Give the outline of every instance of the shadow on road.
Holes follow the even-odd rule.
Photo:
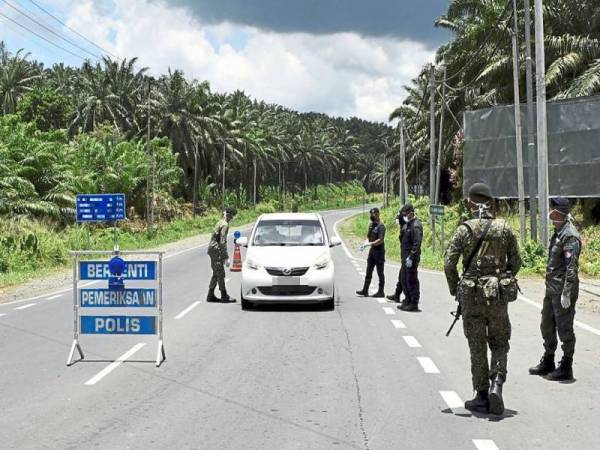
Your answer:
[[[332,311],[334,310],[325,304],[289,304],[281,303],[283,304],[256,305],[248,311],[253,312],[309,312],[328,311]],[[336,300],[336,308],[338,304]]]
[[[463,408],[458,408],[454,410],[447,408],[440,412],[447,414],[452,414],[458,417],[468,418],[473,417],[480,419],[484,419],[493,422],[498,422],[515,417],[519,414],[517,410],[505,409],[504,414],[500,416],[496,415],[473,412],[467,410]]]

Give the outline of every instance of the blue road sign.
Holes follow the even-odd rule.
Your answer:
[[[156,280],[156,261],[129,261],[125,263],[125,267],[122,275],[124,280]],[[112,275],[109,266],[109,261],[80,261],[79,266],[81,280],[108,280]]]
[[[157,306],[156,299],[156,289],[127,289],[121,290],[103,289],[90,289],[81,289],[79,295],[81,307],[137,307],[148,308]]]
[[[126,216],[126,205],[125,194],[81,194],[76,196],[76,218],[77,222],[114,221],[125,220]]]
[[[81,334],[115,334],[119,335],[124,334],[153,335],[157,333],[156,320],[156,316],[80,316],[80,330]]]

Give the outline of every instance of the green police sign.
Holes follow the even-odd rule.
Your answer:
[[[442,217],[445,215],[445,206],[443,205],[430,205],[430,214],[431,216]]]

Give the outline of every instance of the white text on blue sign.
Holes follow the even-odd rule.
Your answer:
[[[125,269],[122,275],[124,279],[135,280],[156,280],[156,261],[131,261],[125,263]],[[109,270],[108,261],[82,261],[80,264],[80,280],[107,280],[112,276]]]
[[[80,307],[156,307],[156,289],[128,289],[122,290],[100,289],[80,289]]]

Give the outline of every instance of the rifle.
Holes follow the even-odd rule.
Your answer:
[[[481,236],[476,245],[466,260],[463,260],[463,271],[461,279],[459,282],[460,283],[466,274],[470,266],[472,261],[479,251],[491,226],[493,220],[489,220]],[[462,308],[459,302],[456,312],[451,312],[451,315],[455,317],[451,325],[446,334],[446,337],[448,337],[455,325],[460,319],[462,312]],[[465,223],[464,225],[472,232],[469,226]]]

